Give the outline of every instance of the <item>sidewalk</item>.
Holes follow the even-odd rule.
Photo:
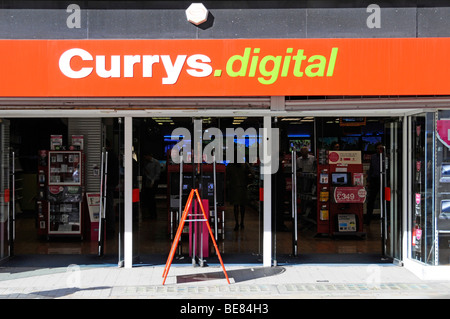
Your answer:
[[[49,298],[68,299],[139,299],[143,298],[172,299],[297,299],[349,298],[368,299],[418,298],[423,299],[450,298],[450,282],[423,281],[404,268],[390,264],[376,265],[329,264],[325,265],[293,265],[265,268],[260,266],[244,265],[225,265],[231,284],[226,281],[220,264],[206,267],[194,267],[190,265],[172,265],[164,286],[162,277],[164,266],[141,266],[130,269],[111,266],[77,266],[54,268],[0,268],[0,299],[45,299]]]

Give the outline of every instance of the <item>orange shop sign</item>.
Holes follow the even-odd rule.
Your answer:
[[[0,97],[107,97],[224,96],[315,95],[450,95],[449,75],[450,71],[450,38],[399,38],[395,39],[235,39],[213,40],[0,40]]]

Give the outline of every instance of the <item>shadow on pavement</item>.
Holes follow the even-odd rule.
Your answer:
[[[235,283],[241,282],[277,275],[283,273],[286,269],[283,267],[252,267],[250,268],[233,270],[227,271],[228,276],[230,279],[233,278]],[[222,270],[217,272],[211,272],[177,276],[177,283],[187,283],[205,281],[221,279],[226,279]]]
[[[69,288],[61,288],[38,291],[30,293],[19,293],[16,295],[12,294],[14,298],[19,299],[52,299],[66,296],[82,291],[95,290],[99,290],[110,289],[113,287],[101,286],[102,287],[79,288],[75,287]],[[11,294],[6,296],[11,298]],[[5,296],[0,295],[0,299]]]

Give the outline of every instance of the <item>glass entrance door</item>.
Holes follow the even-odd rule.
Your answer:
[[[306,258],[313,258],[317,261],[342,262],[364,261],[383,262],[401,258],[402,164],[403,125],[401,118],[385,117],[352,118],[334,117],[280,117],[277,123],[280,130],[280,170],[273,180],[282,182],[273,187],[280,192],[274,195],[272,200],[279,205],[274,210],[278,213],[272,220],[277,226],[274,241],[276,256],[279,262],[300,262]]]
[[[382,247],[382,255],[388,257],[399,260],[401,259],[402,236],[402,221],[401,217],[402,207],[402,188],[401,184],[402,178],[402,130],[403,124],[401,120],[396,118],[392,118],[385,121],[385,153],[383,157],[384,161],[383,166],[381,169],[384,195],[380,196],[381,200],[381,225]]]
[[[432,111],[415,115],[410,117],[408,123],[409,124],[408,131],[409,133],[411,154],[409,154],[410,168],[410,182],[408,186],[410,196],[408,200],[411,207],[408,218],[408,230],[410,230],[410,236],[408,239],[408,254],[411,258],[421,262],[433,264],[435,261],[435,243],[433,237],[435,230],[435,221],[434,182],[434,162],[436,158],[434,152],[434,131],[435,115]]]
[[[141,197],[133,209],[134,226],[133,233],[134,263],[165,263],[176,235],[187,199],[192,189],[198,189],[204,207],[208,206],[209,222],[222,258],[225,263],[232,261],[261,263],[262,245],[262,213],[260,197],[261,180],[259,163],[257,157],[261,140],[259,136],[262,118],[236,117],[194,117],[154,117],[133,119],[133,145],[136,158],[133,169],[136,191]],[[186,222],[175,254],[174,263],[190,263],[194,260],[191,253],[195,248],[198,263],[202,265],[202,259],[210,263],[219,262],[205,223]],[[201,245],[204,249],[198,250]]]
[[[13,253],[14,227],[14,221],[11,217],[11,208],[10,204],[11,194],[10,179],[11,175],[10,164],[10,136],[9,121],[4,119],[0,121],[0,150],[1,154],[0,159],[0,260],[7,258]]]

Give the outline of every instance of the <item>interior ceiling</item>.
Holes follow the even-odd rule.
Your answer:
[[[198,117],[194,118],[190,117],[153,117],[151,118],[156,124],[161,125],[183,125],[188,126],[192,125],[194,119],[201,119],[203,125],[219,125],[217,124],[226,125],[236,125],[255,124],[259,123],[261,119],[258,117],[236,116],[232,117]]]
[[[241,125],[250,124],[250,123],[254,124],[260,120],[258,117],[237,116],[233,117],[199,117],[196,119],[202,119],[202,125],[217,125],[219,120],[223,124]],[[151,118],[157,125],[183,125],[188,126],[193,123],[193,118],[189,117],[153,117]],[[313,123],[316,118],[322,118],[324,117],[303,116],[305,117],[292,116],[290,117],[278,117],[279,121],[290,124],[300,124]],[[340,123],[340,117],[330,117],[325,119],[330,122]],[[379,118],[370,118],[370,117],[365,120],[368,122],[375,122],[379,121]]]

